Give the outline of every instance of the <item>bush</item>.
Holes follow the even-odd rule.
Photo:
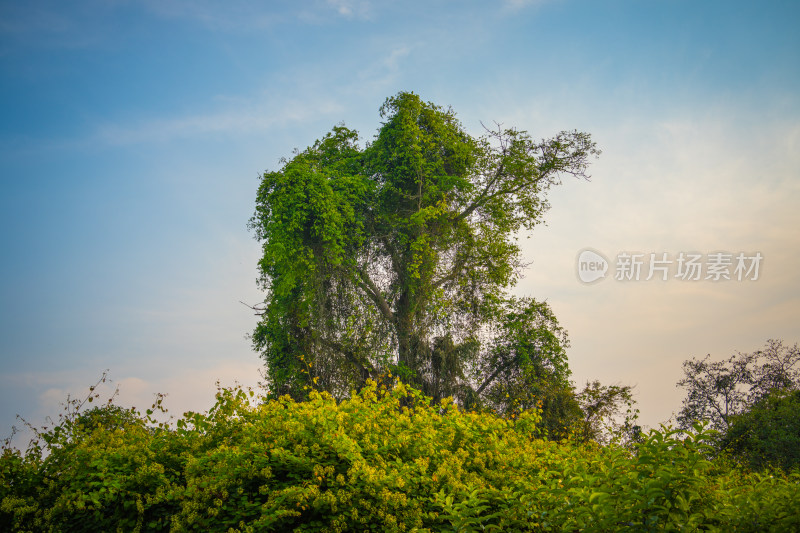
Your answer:
[[[154,425],[150,416],[108,405],[40,434],[48,439],[42,448],[32,447],[25,454],[6,448],[0,458],[0,530],[9,531],[670,531],[674,530],[787,531],[800,529],[792,510],[799,508],[798,476],[767,476],[751,474],[706,459],[708,433],[700,428],[686,439],[667,428],[651,432],[631,447],[587,445],[571,441],[557,443],[540,438],[538,413],[530,410],[513,419],[461,411],[447,399],[435,405],[417,391],[398,383],[388,390],[372,384],[342,403],[325,394],[312,393],[309,402],[296,402],[288,398],[259,403],[253,393],[237,389],[220,389],[215,407],[206,413],[186,413],[174,427]]]

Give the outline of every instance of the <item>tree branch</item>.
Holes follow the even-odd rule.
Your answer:
[[[238,302],[241,303],[247,307],[254,311],[256,316],[264,316],[266,312],[266,308],[264,307],[259,307],[258,305],[254,306],[252,306],[241,301]]]
[[[437,289],[446,283],[453,280],[458,277],[461,273],[462,269],[467,262],[467,258],[463,257],[456,260],[449,274],[444,276],[438,280],[432,282],[431,289],[435,290]]]
[[[361,280],[358,285],[376,305],[384,317],[391,322],[395,322],[395,316],[388,304],[381,294],[378,288],[370,278],[363,267],[356,267],[356,272]]]
[[[495,380],[500,373],[504,371],[508,368],[516,361],[513,357],[512,359],[505,364],[498,368],[485,380],[481,386],[477,389],[476,394],[480,395],[483,391],[491,382]]]
[[[484,204],[487,199],[495,196],[485,197],[493,185],[497,182],[504,170],[504,165],[501,161],[501,163],[494,175],[488,182],[475,200],[453,219],[456,221],[462,220],[467,217],[479,207]]]
[[[366,377],[378,375],[377,374],[376,370],[370,361],[358,357],[352,350],[348,349],[340,343],[317,335],[317,338],[321,344],[340,353],[350,362],[358,367],[362,370],[362,377],[366,372]]]

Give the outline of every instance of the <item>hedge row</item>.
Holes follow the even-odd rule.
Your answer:
[[[708,460],[707,434],[701,430],[685,439],[668,429],[650,432],[634,449],[551,442],[540,437],[537,413],[528,411],[514,420],[461,411],[447,401],[435,406],[417,392],[398,383],[389,391],[372,385],[339,404],[327,394],[313,393],[306,403],[283,399],[259,404],[242,389],[223,389],[209,413],[187,413],[172,427],[150,425],[150,417],[111,406],[98,409],[41,434],[46,444],[23,453],[7,448],[0,459],[0,531],[301,531],[800,531],[800,476],[746,473]]]

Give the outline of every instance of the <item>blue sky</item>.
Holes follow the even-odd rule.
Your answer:
[[[603,151],[590,182],[567,181],[552,193],[547,223],[521,241],[532,266],[516,291],[549,301],[572,338],[570,358],[576,384],[591,379],[635,385],[644,422],[655,426],[680,408],[682,392],[675,388],[683,359],[708,353],[720,358],[763,346],[768,337],[800,342],[800,236],[800,31],[800,5],[794,2],[571,1],[393,2],[345,0],[282,2],[157,0],[0,1],[0,250],[0,437],[7,436],[18,412],[37,424],[109,369],[123,403],[145,405],[155,392],[166,392],[172,412],[209,407],[215,382],[256,384],[260,362],[245,337],[257,320],[238,300],[254,304],[263,298],[255,284],[259,246],[246,229],[261,171],[278,168],[280,158],[308,145],[342,120],[369,141],[379,125],[378,109],[385,98],[406,89],[440,105],[452,105],[468,131],[480,135],[482,123],[497,121],[545,138],[567,128],[590,132]],[[619,252],[759,252],[765,257],[758,281],[614,281],[585,285],[576,279],[576,255],[589,246],[613,259]]]

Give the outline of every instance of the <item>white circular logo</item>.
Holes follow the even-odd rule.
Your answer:
[[[609,264],[607,259],[603,255],[597,251],[592,249],[587,248],[578,253],[577,260],[577,275],[580,281],[587,284],[594,283],[605,278],[607,273]]]

